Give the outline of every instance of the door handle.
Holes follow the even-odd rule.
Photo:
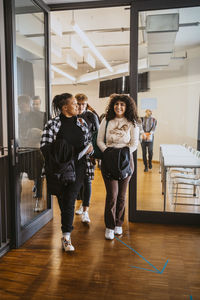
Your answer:
[[[15,156],[16,158],[15,151],[15,143],[14,139],[11,139],[11,151],[12,165],[15,166]]]

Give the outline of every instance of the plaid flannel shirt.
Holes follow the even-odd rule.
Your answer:
[[[43,146],[56,140],[56,137],[60,129],[61,125],[61,123],[60,116],[56,116],[56,117],[49,120],[46,124],[44,128],[43,133],[41,138],[40,147],[44,147]],[[84,133],[85,135],[85,140],[84,145],[87,146],[90,141],[89,140],[89,133],[87,123],[81,118],[77,118],[77,126],[79,126]],[[87,168],[86,169],[86,174],[90,179],[94,179],[94,165],[91,160],[90,157],[90,155],[86,155]]]

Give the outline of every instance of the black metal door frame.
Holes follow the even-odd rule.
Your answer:
[[[47,207],[49,208],[42,213],[29,224],[21,229],[20,210],[20,202],[17,198],[17,187],[16,156],[16,151],[15,128],[15,102],[17,81],[16,80],[17,69],[16,68],[16,48],[15,50],[16,40],[15,15],[15,4],[14,0],[4,0],[5,31],[6,39],[5,43],[6,47],[6,71],[7,93],[7,107],[8,129],[8,143],[9,165],[9,174],[11,205],[11,216],[12,222],[11,226],[12,238],[12,247],[18,247],[20,246],[48,222],[53,217],[52,206],[52,200],[50,196],[48,196]],[[45,25],[45,45],[47,45],[46,50],[45,72],[46,92],[46,111],[50,114],[49,104],[50,94],[49,62],[49,47],[50,43],[49,20],[49,7],[44,4],[42,0],[33,0],[34,4],[38,5],[44,13]]]
[[[132,22],[131,27],[131,53],[130,70],[131,90],[131,94],[137,103],[137,80],[136,80],[138,72],[138,16],[140,11],[155,10],[168,9],[179,8],[183,8],[196,6],[200,6],[200,0],[177,0],[179,1],[166,0],[164,1],[152,0],[143,1],[135,1],[132,7],[131,18]],[[158,223],[179,224],[183,224],[200,225],[200,218],[199,214],[187,213],[162,212],[148,211],[141,211],[137,210],[137,176],[130,181],[130,193],[129,200],[131,196],[135,201],[129,201],[129,206],[131,203],[131,209],[129,209],[129,220],[133,222],[143,222]],[[136,158],[135,161],[137,163]]]

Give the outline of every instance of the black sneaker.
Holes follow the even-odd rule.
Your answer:
[[[144,172],[148,172],[148,167],[145,167]]]
[[[149,169],[152,169],[152,163],[149,163]]]

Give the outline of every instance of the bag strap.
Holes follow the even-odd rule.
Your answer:
[[[106,136],[108,123],[109,121],[107,119],[105,129],[104,140],[105,145],[106,143]]]

